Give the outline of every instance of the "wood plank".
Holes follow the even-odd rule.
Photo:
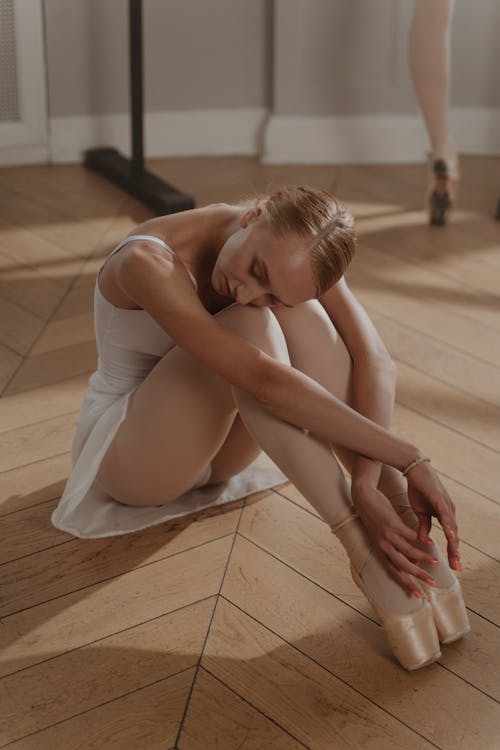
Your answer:
[[[0,438],[0,472],[5,472],[20,466],[61,454],[70,448],[79,414],[75,412],[48,419],[1,433]]]
[[[50,211],[56,210],[70,217],[83,219],[108,216],[110,211],[118,211],[125,199],[123,192],[109,181],[96,175],[90,175],[78,165],[31,165],[27,167],[19,166],[0,170],[0,185],[5,188],[18,194],[18,201],[33,200],[38,201]]]
[[[63,347],[59,349],[28,357],[19,368],[14,377],[4,391],[4,395],[10,395],[49,384],[63,381],[81,374],[90,375],[97,367],[97,354],[95,340],[82,343]]]
[[[394,359],[421,371],[425,370],[430,376],[496,407],[500,406],[500,394],[498,386],[498,367],[457,350],[441,341],[430,337],[412,329],[373,310],[370,306],[366,305],[367,312]],[[363,303],[364,294],[359,294],[359,299]]]
[[[201,651],[214,606],[213,599],[200,602],[114,634],[4,678],[0,682],[2,713],[0,724],[0,742],[7,743],[71,718],[76,715],[96,708],[103,703],[117,699],[196,665]]]
[[[418,265],[424,263],[428,270],[440,276],[457,281],[472,290],[480,291],[498,297],[498,286],[500,279],[500,270],[476,260],[473,252],[468,256],[461,248],[460,235],[454,234],[454,241],[450,241],[448,233],[431,233],[429,227],[421,223],[403,226],[396,220],[387,218],[377,221],[376,230],[373,226],[363,226],[360,235],[365,243],[371,247],[382,250],[396,258],[411,259]],[[478,236],[475,246],[480,250],[484,241]],[[448,243],[443,242],[443,238],[448,238]],[[404,218],[407,225],[408,213]]]
[[[88,375],[78,375],[72,378],[21,393],[3,397],[0,401],[0,432],[14,430],[34,423],[61,416],[73,412],[79,411],[85,390],[88,384]]]
[[[444,750],[484,747],[500,732],[500,708],[496,702],[437,664],[409,673],[396,664],[389,652],[379,627],[285,565],[238,536],[223,584],[222,594],[235,605],[227,625],[222,621],[218,605],[207,648],[223,626],[225,638],[217,637],[217,675],[243,695],[258,699],[246,679],[242,690],[242,673],[266,671],[268,679],[281,700],[277,686],[286,684],[286,679],[276,679],[275,662],[285,660],[290,667],[293,662],[284,643],[293,644],[294,656],[298,651],[315,662],[315,667],[335,679],[346,681],[359,696],[369,700],[373,711],[376,706],[399,721],[398,726],[407,733],[408,739],[399,738],[402,747],[412,738],[412,730]],[[243,632],[241,609],[275,634],[265,640],[264,648],[254,621]],[[291,728],[291,724],[284,724],[283,712],[275,708],[277,697],[264,693],[262,697],[272,709],[275,717],[284,727]],[[294,665],[298,674],[288,691],[294,694],[293,684],[304,695],[304,669],[301,663]],[[302,718],[303,706],[293,705],[293,713],[286,710],[286,718],[295,725]],[[231,652],[236,642],[244,664],[232,665]],[[364,735],[352,743],[356,746],[364,745],[368,738]],[[299,734],[295,734],[309,745],[311,737]],[[352,728],[356,725],[349,715],[346,723]],[[323,720],[318,732],[326,730]],[[428,706],[433,707],[431,720]]]
[[[48,319],[57,307],[65,293],[64,287],[59,283],[41,274],[37,268],[21,265],[5,254],[0,251],[0,296],[44,320]]]
[[[64,750],[82,750],[82,737],[87,748],[104,748],[110,750],[161,750],[173,746],[194,676],[195,668],[192,667],[147,687],[142,688],[31,735],[8,745],[9,750],[41,750],[53,748],[64,748]]]
[[[94,320],[92,312],[88,312],[81,315],[65,318],[54,317],[46,326],[34,345],[31,351],[30,356],[34,357],[45,354],[82,345],[92,345],[95,343]]]
[[[272,502],[268,497],[258,502],[246,505],[239,527],[239,533],[247,539],[265,550],[343,602],[377,622],[376,617],[364,597],[351,580],[347,558],[337,539],[329,532],[328,527],[313,516],[298,509],[289,510],[280,498]],[[464,572],[459,575],[467,607],[482,617],[471,615],[472,623],[475,629],[474,634],[455,646],[454,671],[469,682],[488,693],[495,681],[500,667],[500,655],[495,645],[498,640],[498,629],[494,624],[500,620],[500,587],[496,580],[498,576],[498,564],[463,544]],[[434,538],[444,552],[444,535],[437,533]],[[484,617],[489,617],[493,622],[488,622]]]
[[[466,437],[399,404],[396,404],[392,429],[395,433],[417,446],[431,457],[433,466],[446,476],[493,500],[498,499],[498,488],[500,484],[500,465],[497,452]]]
[[[85,258],[96,244],[113,215],[113,211],[109,210],[109,215],[102,219],[76,219],[67,215],[54,206],[50,206],[50,215],[42,199],[38,196],[29,201],[21,200],[19,194],[4,188],[0,188],[0,218],[5,222],[27,229],[34,234],[61,247],[76,258]]]
[[[14,266],[34,267],[44,277],[58,283],[66,290],[78,274],[82,266],[82,260],[73,255],[62,247],[58,246],[53,240],[40,237],[31,230],[29,225],[25,227],[16,225],[5,219],[0,217],[0,247],[2,254],[11,258]]]
[[[39,317],[13,303],[7,299],[0,297],[0,343],[6,346],[19,355],[25,356],[44,327],[45,321]]]
[[[398,378],[396,398],[398,403],[455,431],[500,453],[500,407],[489,404],[428,375],[402,362],[397,362]]]
[[[299,750],[305,746],[292,737],[281,728],[258,711],[204,669],[200,669],[197,674],[192,695],[177,746],[181,750],[207,750],[207,747],[216,748],[238,748],[238,750]]]
[[[419,736],[314,661],[267,628],[221,597],[218,602],[201,662],[205,668],[251,703],[258,710],[277,723],[295,738],[309,747],[321,749],[362,747],[375,750],[398,748],[421,748],[429,746]],[[238,565],[244,570],[244,561],[237,555]],[[279,598],[277,587],[273,597]],[[289,611],[280,616],[290,617]],[[237,546],[244,543],[240,538]]]
[[[117,576],[129,573],[128,585],[132,586],[131,571],[146,566],[151,575],[155,575],[152,564],[179,552],[201,544],[206,545],[184,561],[184,565],[194,565],[201,580],[211,571],[201,574],[196,567],[206,558],[205,565],[219,568],[226,559],[239,509],[226,507],[219,524],[215,521],[207,526],[198,525],[193,516],[187,516],[134,533],[102,539],[83,540],[75,539],[24,558],[6,563],[2,566],[2,589],[0,593],[0,616],[4,617],[17,611],[28,627],[35,614],[23,614],[25,610],[103,581],[107,582]],[[183,580],[181,575],[175,585]],[[207,587],[207,593],[215,593]],[[232,511],[233,516],[225,516]],[[187,569],[184,582],[189,573]]]
[[[0,475],[0,517],[27,508],[33,507],[48,500],[60,497],[71,471],[71,452],[66,450],[63,454],[13,469]]]
[[[494,337],[498,336],[500,304],[497,296],[485,295],[456,282],[441,278],[425,267],[415,266],[411,262],[393,258],[387,254],[373,249],[365,243],[346,273],[346,277],[356,290],[357,297],[363,295],[366,304],[374,310],[434,339],[439,339],[458,350],[496,365],[500,364],[500,358]]]
[[[0,393],[4,390],[12,377],[23,360],[23,356],[8,347],[0,343]]]

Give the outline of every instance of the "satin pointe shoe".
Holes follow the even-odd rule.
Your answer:
[[[429,224],[435,226],[444,226],[448,222],[451,212],[455,206],[458,186],[459,176],[458,159],[455,157],[451,159],[447,160],[440,158],[434,159],[430,155],[430,166],[429,183],[427,191],[426,201],[429,213]]]
[[[444,644],[452,643],[468,633],[471,629],[463,597],[460,583],[450,567],[447,571],[447,577],[453,581],[448,587],[432,586],[420,578],[418,582],[431,606],[435,624],[440,642]],[[404,505],[393,505],[404,522],[411,528],[415,528],[415,516],[411,507]],[[437,546],[431,536],[428,537],[434,542],[434,548],[423,544],[422,549],[433,554],[441,561],[441,565],[447,565],[446,561],[441,555]]]
[[[383,629],[387,641],[395,657],[404,668],[411,671],[427,666],[437,660],[441,655],[438,636],[431,607],[424,595],[421,600],[415,598],[415,605],[411,612],[400,613],[386,609],[377,603],[367,588],[362,576],[365,566],[375,552],[365,528],[357,515],[352,515],[337,524],[329,524],[331,529],[345,548],[350,560],[350,569],[353,580],[369,602]]]

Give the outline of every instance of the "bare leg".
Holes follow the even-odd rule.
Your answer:
[[[414,0],[414,11],[409,34],[409,62],[416,94],[426,126],[431,144],[434,159],[442,158],[446,161],[456,157],[456,149],[450,129],[449,118],[450,56],[450,28],[454,5],[454,0]]]
[[[265,450],[330,525],[346,522],[338,536],[356,568],[362,573],[364,586],[381,611],[392,613],[391,622],[384,625],[393,650],[404,666],[415,668],[435,658],[439,650],[430,608],[414,598],[391,578],[378,558],[370,549],[370,541],[363,525],[354,512],[347,483],[331,447],[300,429],[273,416],[251,396],[215,377],[179,349],[166,355],[139,388],[114,452],[102,477],[102,484],[115,482],[119,492],[126,492],[129,485],[138,493],[132,500],[132,504],[140,504],[142,484],[147,483],[149,505],[155,490],[155,481],[161,485],[160,499],[168,491],[174,496],[186,481],[186,469],[192,470],[190,480],[203,466],[215,459],[226,442],[237,408],[245,426],[257,445]],[[334,390],[341,387],[345,398],[349,387],[349,366],[339,353],[344,345],[325,311],[316,300],[274,315],[268,309],[240,308],[221,316],[221,323],[228,325],[272,355],[305,371],[318,368],[318,381]],[[407,628],[407,619],[410,614],[418,619],[418,627]],[[303,339],[313,348],[307,352],[300,346]],[[166,441],[169,433],[174,435],[175,440]],[[196,409],[190,410],[194,399]],[[150,451],[156,461],[152,464]]]
[[[323,308],[316,302],[310,302],[300,306],[300,315],[297,315],[297,307],[290,310],[278,307],[275,312],[284,332],[291,361],[293,365],[317,381],[338,398],[352,406],[350,390],[352,363],[348,350]],[[418,525],[416,517],[408,501],[407,482],[400,472],[388,465],[383,465],[379,482],[378,489],[389,498],[407,525],[415,529]],[[431,551],[440,561],[440,565],[435,567],[430,564],[422,562],[420,567],[430,573],[439,587],[449,587],[456,579],[447,562],[436,545],[431,548],[424,544],[419,544],[420,549],[427,552]],[[340,446],[333,446],[335,453],[340,459],[347,470],[351,475],[353,460],[352,452]],[[329,524],[343,520],[332,514],[330,507],[322,507],[321,500],[312,503]],[[343,487],[343,482],[339,477],[338,484]],[[369,568],[365,573],[369,575]]]
[[[174,347],[157,364],[137,389],[130,401],[127,414],[101,463],[97,479],[113,498],[130,505],[161,505],[176,498],[199,482],[201,478],[217,481],[233,476],[252,462],[262,450],[247,432],[238,414],[229,383],[205,368],[179,347]],[[289,363],[285,340],[278,323],[269,310],[241,306],[234,304],[216,315],[222,325],[238,333],[271,355]]]

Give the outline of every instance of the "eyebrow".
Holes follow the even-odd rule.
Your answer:
[[[265,280],[268,286],[270,285],[270,282],[268,270],[266,265],[262,259],[258,259],[260,264],[263,269],[264,275]],[[276,300],[277,298],[278,303],[289,308],[292,308],[293,306],[286,303],[280,300],[273,294]]]

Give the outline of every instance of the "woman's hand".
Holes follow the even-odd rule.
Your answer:
[[[432,516],[436,516],[443,529],[447,539],[448,560],[451,568],[459,568],[458,531],[455,516],[455,507],[444,486],[435,472],[429,462],[421,462],[408,471],[406,475],[408,486],[408,499],[419,521],[418,536],[420,540],[426,542],[431,528],[431,522]]]
[[[405,588],[416,596],[421,597],[421,592],[411,575],[426,581],[432,580],[430,576],[415,563],[422,562],[432,562],[433,556],[419,549],[412,544],[418,541],[417,531],[410,528],[404,523],[386,496],[371,483],[359,481],[352,484],[351,493],[354,505],[375,547],[380,554],[381,560],[392,577]]]

